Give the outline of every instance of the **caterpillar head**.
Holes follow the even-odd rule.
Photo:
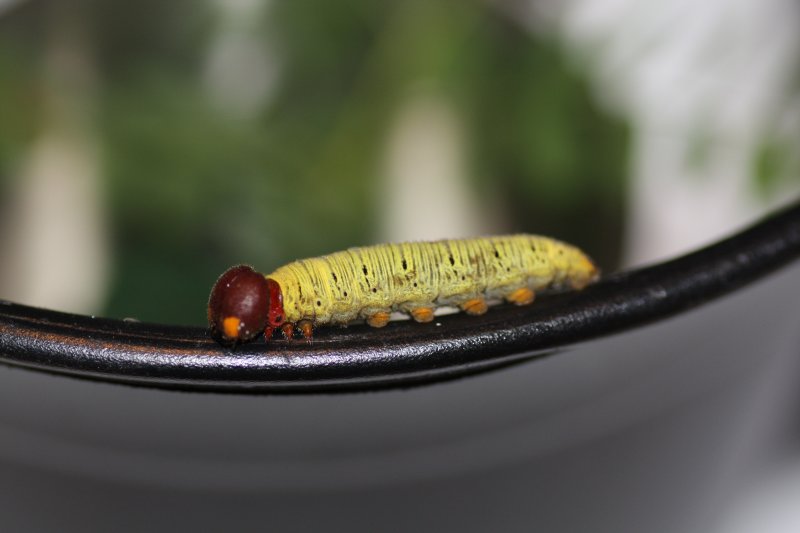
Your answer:
[[[279,285],[274,280],[266,278],[248,265],[239,265],[230,268],[221,275],[212,289],[208,304],[208,321],[213,333],[227,343],[237,343],[249,341],[263,331],[269,333],[284,322],[282,295]]]

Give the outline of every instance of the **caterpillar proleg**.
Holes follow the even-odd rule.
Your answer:
[[[267,341],[278,327],[291,339],[297,326],[309,340],[315,326],[333,324],[344,325],[359,319],[374,327],[386,326],[392,312],[406,313],[419,322],[432,321],[436,307],[455,306],[469,314],[480,315],[487,311],[488,305],[502,300],[519,305],[531,304],[536,293],[543,290],[580,290],[598,278],[599,271],[590,258],[575,246],[546,237],[522,234],[518,235],[378,245],[354,248],[319,257],[294,261],[264,276],[245,264],[230,268],[218,279],[211,292],[208,308],[209,324],[216,336],[229,343],[246,342],[264,331]]]

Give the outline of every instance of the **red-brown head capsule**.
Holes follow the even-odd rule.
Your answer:
[[[212,288],[208,305],[208,320],[213,332],[225,341],[232,342],[245,342],[254,338],[266,328],[270,312],[270,289],[266,278],[246,264],[232,267],[223,273]]]

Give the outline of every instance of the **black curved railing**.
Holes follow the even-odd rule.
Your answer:
[[[481,317],[448,314],[427,325],[398,320],[381,329],[358,326],[318,329],[313,343],[279,340],[255,342],[231,349],[219,346],[203,328],[159,325],[69,314],[0,301],[0,360],[8,364],[89,378],[171,388],[248,391],[328,391],[408,385],[467,374],[547,354],[569,345],[663,318],[706,302],[761,277],[800,257],[800,202],[731,237],[696,252],[657,265],[612,275],[583,291],[545,297],[528,307],[497,306]]]

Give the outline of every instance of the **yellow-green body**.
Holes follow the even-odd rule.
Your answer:
[[[277,282],[281,288],[286,322],[295,322],[306,319],[316,324],[344,324],[385,311],[411,312],[414,308],[449,306],[458,306],[475,298],[484,298],[490,302],[501,300],[517,289],[524,287],[537,291],[548,289],[580,289],[597,278],[598,272],[591,260],[576,247],[550,238],[531,235],[513,235],[492,237],[377,245],[350,249],[324,256],[296,261],[281,267],[267,276]]]

